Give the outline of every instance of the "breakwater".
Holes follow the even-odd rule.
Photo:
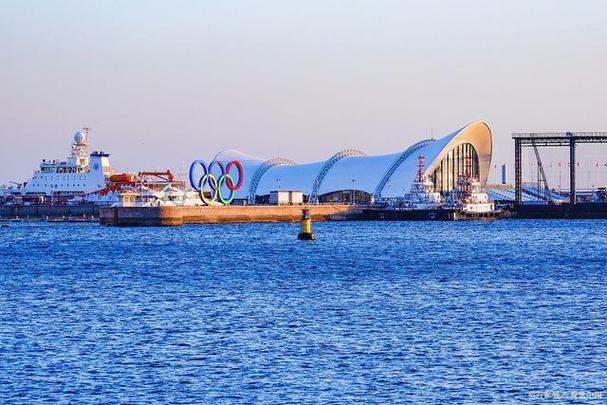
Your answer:
[[[99,218],[100,224],[105,225],[134,226],[177,226],[185,224],[218,223],[278,222],[292,222],[300,220],[304,208],[309,209],[312,220],[319,221],[334,219],[345,219],[348,215],[359,214],[361,210],[350,205],[307,205],[305,206],[219,206],[185,207],[100,207]]]
[[[91,204],[85,205],[38,205],[24,206],[20,205],[10,206],[4,205],[0,206],[0,218],[19,218],[23,219],[32,218],[76,218],[93,217],[97,218],[99,215],[99,207]]]
[[[458,221],[456,220],[471,220],[494,219],[509,217],[510,213],[507,211],[498,211],[482,213],[469,212],[465,212],[459,209],[431,209],[409,210],[381,209],[373,208],[363,209],[360,214],[350,215],[348,219],[390,221],[420,220],[424,221],[431,220]]]
[[[557,205],[555,204],[541,205],[525,204],[519,205],[514,208],[514,217],[522,219],[607,219],[607,203],[602,202],[592,203],[578,203],[574,205],[566,204]]]

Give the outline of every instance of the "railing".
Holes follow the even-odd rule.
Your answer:
[[[536,132],[524,133],[513,133],[512,136],[513,139],[519,139],[542,138],[552,138],[559,139],[563,138],[594,137],[600,138],[603,137],[607,138],[607,132],[598,132],[542,132],[534,133]]]

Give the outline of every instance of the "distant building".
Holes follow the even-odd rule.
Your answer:
[[[275,205],[296,205],[303,204],[304,200],[302,191],[281,190],[279,191],[271,191],[269,197],[269,203]]]
[[[243,185],[236,193],[236,199],[246,199],[250,203],[268,201],[270,193],[279,187],[286,190],[302,190],[305,200],[312,202],[350,202],[363,203],[401,196],[409,190],[417,172],[418,155],[424,155],[426,164],[425,173],[434,184],[435,190],[444,194],[449,192],[456,186],[459,175],[465,173],[467,166],[472,176],[478,178],[482,186],[486,186],[492,155],[492,133],[487,123],[479,121],[466,126],[438,139],[424,139],[400,151],[392,154],[370,156],[359,150],[345,149],[322,161],[299,164],[286,158],[263,159],[232,150],[227,150],[218,154],[215,159],[223,161],[240,160],[245,170],[245,179]]]

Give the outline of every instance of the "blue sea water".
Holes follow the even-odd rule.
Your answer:
[[[330,222],[313,224],[319,240],[305,243],[296,239],[298,224],[193,225],[174,228],[117,228],[87,224],[11,223],[9,228],[0,228],[0,401],[4,403],[66,402],[77,403],[287,403],[408,402],[431,403],[538,401],[538,391],[563,400],[587,393],[607,399],[607,320],[606,221],[509,220],[488,222]]]

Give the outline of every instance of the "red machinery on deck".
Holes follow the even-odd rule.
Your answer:
[[[116,185],[128,185],[133,186],[142,185],[154,189],[160,189],[169,185],[181,189],[185,189],[185,181],[179,180],[175,180],[175,177],[170,170],[164,172],[148,171],[133,173],[121,173],[110,176],[108,182],[108,187]]]

